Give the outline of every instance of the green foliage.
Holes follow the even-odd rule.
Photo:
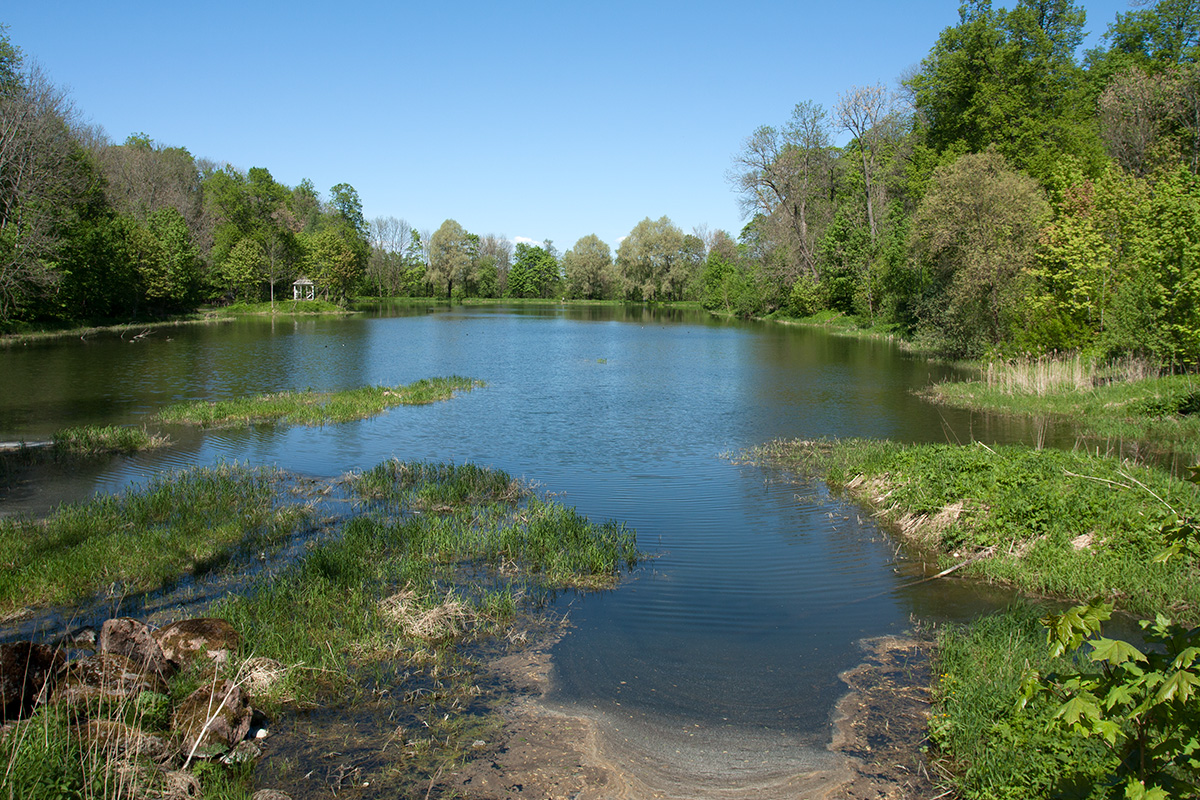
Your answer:
[[[824,298],[821,286],[810,275],[801,275],[794,283],[788,298],[787,310],[790,315],[797,317],[811,316],[824,308]]]
[[[1112,786],[1109,796],[1128,798],[1161,798],[1194,796],[1200,785],[1200,628],[1189,629],[1172,623],[1162,614],[1141,623],[1148,646],[1143,650],[1127,642],[1101,636],[1100,624],[1111,616],[1112,604],[1096,600],[1046,617],[1051,656],[1058,657],[1072,652],[1080,667],[1044,675],[1031,671],[1025,691],[1026,699],[1043,690],[1058,702],[1052,718],[1056,727],[1103,742],[1115,758],[1105,785]]]
[[[1048,655],[1038,607],[1023,602],[964,626],[948,626],[938,632],[934,661],[933,706],[929,724],[930,756],[952,772],[954,786],[964,798],[1022,800],[1035,797],[1084,796],[1111,763],[1103,746],[1077,734],[1048,728],[1055,706],[1045,698],[1035,698],[1019,713],[1017,709],[1030,667],[1044,672],[1070,667],[1070,661]]]
[[[1084,74],[1073,58],[1081,39],[1085,16],[1083,9],[1067,0],[1045,3],[1022,0],[1011,11],[992,9],[990,2],[977,2],[962,6],[960,24],[944,30],[920,69],[908,82],[918,109],[929,122],[928,141],[938,151],[959,147],[978,154],[994,144],[1009,162],[1039,178],[1045,178],[1066,153],[1097,164],[1100,157],[1099,141],[1090,122],[1091,110],[1086,102]]]
[[[460,287],[469,280],[473,253],[470,240],[466,231],[455,220],[447,219],[431,237],[429,244],[429,258],[428,279],[436,288],[444,290],[447,297],[452,297],[456,285]]]
[[[665,301],[685,299],[682,291],[689,282],[686,269],[681,272],[680,260],[684,258],[684,265],[692,264],[683,257],[684,240],[683,233],[667,216],[654,220],[647,217],[638,223],[618,247],[616,262],[617,272],[625,299],[633,301]]]
[[[303,262],[305,269],[315,282],[319,291],[323,293],[333,302],[343,303],[352,296],[364,273],[369,252],[366,243],[353,228],[346,224],[324,228],[312,234],[303,234],[300,238],[301,246],[304,253]]]
[[[920,270],[919,281],[923,295],[918,311],[919,326],[941,351],[957,356],[979,356],[987,347],[1005,341],[1013,325],[1024,270],[1033,264],[1041,226],[1050,210],[1040,190],[1030,178],[1010,169],[1000,154],[990,151],[980,154],[968,154],[934,172],[931,185],[913,220],[911,242]]]
[[[561,282],[558,261],[551,254],[541,247],[519,241],[515,249],[515,259],[508,275],[507,296],[517,298],[548,298],[557,295]]]
[[[563,255],[562,268],[568,294],[572,298],[595,299],[604,299],[609,296],[611,289],[613,262],[610,248],[593,233],[579,239],[572,248]]]

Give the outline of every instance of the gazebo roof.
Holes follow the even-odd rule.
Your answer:
[[[293,286],[302,285],[314,285],[313,281],[304,277],[302,277],[293,282]]]

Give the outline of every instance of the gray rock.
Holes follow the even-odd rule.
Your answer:
[[[203,653],[216,664],[227,663],[240,644],[240,635],[227,621],[217,618],[196,618],[178,621],[163,628],[154,635],[166,659],[180,669],[187,669],[196,658]]]
[[[172,720],[172,727],[181,738],[185,758],[209,758],[221,756],[245,738],[250,727],[253,713],[246,695],[237,684],[227,679],[216,684],[204,686],[196,690],[177,707]]]
[[[146,625],[138,620],[126,617],[106,620],[102,625],[98,641],[98,652],[103,653],[113,653],[127,657],[136,664],[140,665],[145,672],[152,672],[164,678],[170,678],[176,669],[168,661],[154,635]]]
[[[147,671],[140,665],[125,656],[108,651],[71,662],[52,695],[53,702],[63,702],[73,705],[98,700],[118,700],[131,699],[142,692],[148,691],[166,694],[169,688],[161,675]]]

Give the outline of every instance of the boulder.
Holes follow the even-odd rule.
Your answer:
[[[253,713],[246,695],[238,685],[228,679],[218,683],[202,686],[180,703],[173,716],[172,726],[182,742],[185,758],[209,758],[221,756],[244,739],[251,725]]]
[[[26,641],[0,644],[0,722],[18,719],[28,715],[37,703],[50,693],[66,661],[65,655],[62,650],[45,645]]]
[[[168,687],[164,678],[155,672],[146,670],[139,664],[125,656],[109,652],[102,652],[73,662],[68,666],[53,695],[53,701],[74,705],[91,701],[131,699],[146,691],[168,694]]]
[[[216,664],[224,664],[230,659],[240,643],[240,636],[230,623],[220,618],[196,618],[178,621],[163,628],[155,634],[157,642],[166,658],[178,669],[187,669],[198,655],[204,654]]]
[[[152,672],[164,678],[170,678],[176,668],[169,663],[154,635],[146,625],[138,620],[126,617],[106,620],[103,624],[98,639],[98,652],[103,653],[112,653],[124,656],[143,667],[143,671]]]

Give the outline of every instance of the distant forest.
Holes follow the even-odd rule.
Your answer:
[[[801,100],[786,120],[754,129],[736,153],[728,177],[749,221],[739,232],[680,229],[667,217],[642,219],[614,252],[598,236],[585,236],[565,252],[468,232],[452,219],[430,233],[394,217],[366,220],[355,188],[339,183],[324,198],[308,180],[289,188],[260,166],[244,172],[138,134],[117,145],[81,123],[68,98],[40,69],[28,65],[0,26],[0,332],[49,325],[161,317],[209,304],[291,297],[290,282],[303,274],[335,303],[357,296],[568,298],[699,302],[714,312],[743,316],[855,317],[862,326],[894,330],[945,356],[974,357],[1075,350],[1099,358],[1135,355],[1178,369],[1195,369],[1200,355],[1200,0],[1162,0],[1116,15],[1098,47],[1082,51],[1085,10],[1066,0],[1022,0],[1011,10],[974,0],[961,5],[958,23],[942,32],[918,68],[895,85],[849,86],[832,109]]]

